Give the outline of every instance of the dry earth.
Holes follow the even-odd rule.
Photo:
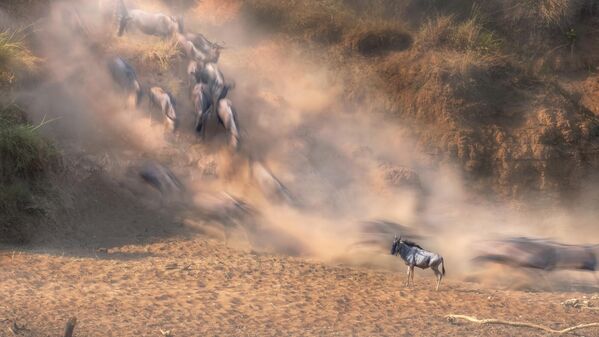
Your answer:
[[[76,336],[161,336],[160,329],[171,330],[174,336],[522,336],[544,336],[548,334],[525,328],[498,326],[475,326],[468,323],[453,325],[443,317],[448,314],[465,314],[485,318],[497,318],[538,323],[561,329],[569,326],[598,321],[598,312],[563,307],[560,303],[566,299],[584,296],[579,293],[537,293],[480,289],[477,284],[448,280],[439,292],[432,291],[433,283],[429,273],[417,275],[415,288],[402,287],[403,273],[328,265],[304,259],[256,253],[228,248],[220,242],[195,237],[168,239],[153,243],[129,245],[97,252],[87,250],[47,251],[4,251],[0,257],[0,336],[12,336],[8,329],[16,322],[21,329],[16,336],[61,336],[66,320],[72,316],[78,317]],[[599,329],[577,331],[579,336],[599,336]]]

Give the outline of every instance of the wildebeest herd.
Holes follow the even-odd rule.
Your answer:
[[[118,36],[122,36],[128,31],[137,31],[144,34],[174,39],[188,63],[186,83],[189,87],[189,97],[193,105],[193,111],[195,123],[194,128],[198,134],[205,138],[207,120],[212,116],[216,117],[228,134],[228,143],[235,150],[239,148],[240,142],[240,133],[236,111],[227,95],[232,85],[227,83],[217,63],[222,49],[222,45],[209,41],[203,34],[184,32],[183,17],[175,17],[160,13],[152,13],[137,9],[128,9],[123,0],[117,2]],[[178,131],[180,117],[173,94],[167,89],[155,86],[146,89],[140,84],[135,71],[132,66],[120,57],[116,57],[109,61],[110,74],[115,81],[128,98],[129,105],[139,106],[142,98],[146,93],[152,106],[161,112],[164,117],[167,129],[174,133]]]
[[[185,82],[188,86],[189,99],[192,104],[194,120],[193,128],[201,139],[205,139],[207,121],[214,115],[228,134],[228,144],[236,152],[240,146],[240,132],[237,114],[228,95],[233,86],[226,81],[218,66],[222,46],[209,40],[202,34],[186,32],[182,18],[159,13],[152,13],[137,9],[128,9],[123,0],[117,0],[118,37],[135,30],[144,34],[174,39],[187,63]],[[595,272],[599,266],[599,245],[567,245],[545,240],[520,237],[486,242],[484,251],[474,258],[474,262],[492,262],[518,267],[548,271],[557,270],[582,270]],[[176,134],[180,126],[180,118],[175,98],[169,90],[156,86],[146,88],[140,83],[132,66],[119,56],[109,60],[108,69],[119,91],[127,97],[128,107],[138,107],[146,94],[153,109],[161,112],[168,132]],[[407,285],[414,282],[414,266],[423,269],[431,268],[435,274],[437,291],[445,272],[445,262],[441,255],[428,251],[415,242],[396,236],[391,245],[391,255],[400,256],[407,266]],[[195,204],[206,216],[217,218],[223,222],[236,222],[251,210],[248,204],[227,194],[206,196],[197,196]],[[163,193],[170,193],[182,189],[183,185],[169,169],[159,164],[149,163],[138,172],[142,179]],[[292,198],[288,190],[260,162],[249,160],[249,170],[256,183],[265,193],[289,202]],[[405,227],[379,221],[365,223],[368,231],[386,235],[383,242],[387,242],[390,231],[403,231]],[[423,238],[411,234],[410,238]]]

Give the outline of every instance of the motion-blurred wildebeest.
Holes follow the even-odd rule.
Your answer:
[[[218,45],[200,48],[191,40],[189,40],[186,36],[182,34],[177,34],[177,44],[180,48],[184,55],[190,60],[196,61],[202,64],[209,63],[215,63],[219,61],[220,50],[224,48]]]
[[[237,114],[232,105],[231,101],[228,99],[222,99],[218,101],[217,108],[217,115],[219,123],[223,126],[227,133],[229,137],[229,141],[228,142],[231,147],[236,150],[239,148],[240,139],[240,135]]]
[[[360,249],[366,249],[379,252],[387,252],[389,245],[393,242],[392,235],[395,233],[401,233],[402,238],[409,240],[418,240],[423,239],[423,236],[419,235],[416,229],[391,221],[378,219],[363,221],[358,223],[358,229],[356,234],[359,238],[351,245],[351,249],[359,248]]]
[[[193,46],[198,50],[202,52],[206,62],[217,63],[220,56],[220,52],[225,48],[223,46],[213,42],[209,41],[204,35],[197,33],[187,33],[183,36],[189,41],[192,42]]]
[[[511,266],[528,268],[547,271],[564,270],[570,270],[597,271],[599,264],[598,258],[599,250],[599,245],[574,245],[558,243],[550,240],[521,237],[510,238],[485,242],[481,253],[472,260],[479,263],[486,262],[492,262]]]
[[[198,83],[193,86],[191,94],[193,105],[193,109],[195,120],[195,131],[203,137],[205,136],[206,124],[208,114],[208,110],[211,104],[209,94],[208,96],[207,89],[208,91],[206,84],[202,83]]]
[[[166,123],[166,128],[172,132],[176,132],[178,127],[178,120],[176,111],[175,106],[175,100],[170,92],[168,92],[159,87],[152,87],[149,92],[149,96],[151,105],[160,109],[165,118]],[[150,117],[151,119],[151,112]]]
[[[147,183],[158,190],[164,195],[173,195],[179,193],[184,189],[182,184],[171,170],[160,164],[154,162],[150,162],[143,165],[139,172],[141,178]]]
[[[199,193],[194,196],[193,204],[196,210],[201,214],[204,219],[211,220],[218,222],[223,226],[225,244],[228,244],[229,233],[231,229],[238,227],[244,229],[249,241],[249,231],[254,229],[252,218],[257,212],[248,203],[227,193],[223,192],[222,193],[214,194]]]
[[[259,161],[250,160],[250,168],[251,176],[263,193],[271,200],[282,202],[293,203],[293,199],[290,194],[287,188],[275,177],[273,173],[269,170]]]
[[[406,285],[409,285],[411,277],[412,285],[414,284],[414,266],[422,269],[426,269],[430,267],[433,271],[437,279],[436,290],[438,290],[442,278],[445,274],[444,261],[442,256],[424,249],[415,243],[396,236],[392,244],[391,250],[391,254],[397,256],[399,255],[404,261],[408,267],[407,274],[407,280]],[[441,266],[441,271],[438,270],[439,266]]]
[[[142,90],[136,74],[132,66],[130,65],[120,57],[115,57],[109,61],[108,66],[112,77],[122,90],[124,90],[128,97],[128,103],[134,101],[135,107],[139,106],[142,96]]]
[[[183,33],[183,21],[182,17],[175,17],[160,13],[151,13],[138,9],[127,9],[123,1],[124,0],[120,0],[118,14],[119,12],[119,23],[118,36],[122,36],[127,28],[136,28],[144,34],[157,36],[165,38],[170,37],[177,33]]]
[[[232,87],[232,85],[226,83],[223,75],[216,64],[212,63],[208,63],[204,64],[198,63],[198,68],[196,74],[196,81],[201,82],[206,84],[214,107],[216,107],[216,103],[223,99],[227,96],[228,92]]]

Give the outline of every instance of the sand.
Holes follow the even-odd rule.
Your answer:
[[[122,246],[98,251],[87,250],[43,251],[3,251],[0,257],[0,336],[12,336],[8,329],[15,321],[20,328],[18,336],[61,336],[67,319],[73,315],[78,318],[75,336],[161,336],[160,330],[171,330],[174,336],[544,336],[548,334],[531,329],[502,326],[477,326],[467,323],[453,325],[443,317],[448,314],[464,314],[484,318],[496,318],[537,323],[557,328],[599,321],[598,312],[563,307],[560,303],[566,299],[584,296],[579,293],[530,292],[481,289],[479,284],[456,281],[449,276],[439,292],[433,291],[433,276],[424,271],[416,275],[416,285],[412,288],[403,287],[404,273],[323,264],[309,259],[287,257],[241,250],[226,246],[220,241],[194,236],[185,238],[173,238],[152,243]],[[598,328],[577,332],[585,336],[599,336]]]

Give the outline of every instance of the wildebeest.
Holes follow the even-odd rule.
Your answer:
[[[226,97],[229,90],[230,90],[231,86],[230,84],[226,84],[223,74],[215,63],[206,63],[204,64],[198,63],[198,66],[196,74],[196,81],[205,83],[211,98],[211,102],[218,102],[222,99]]]
[[[168,92],[159,87],[152,87],[149,92],[149,96],[151,104],[152,105],[159,108],[164,116],[166,121],[166,125],[169,130],[174,133],[177,130],[179,121],[178,120],[176,111],[175,106],[176,105],[175,100],[170,92]]]
[[[126,93],[129,101],[134,100],[135,106],[139,106],[142,96],[142,90],[136,74],[132,66],[130,65],[120,57],[115,57],[108,61],[108,67],[111,75],[114,80]]]
[[[351,249],[358,248],[367,248],[370,250],[383,251],[388,251],[389,244],[393,241],[390,236],[397,232],[402,233],[402,238],[409,240],[416,240],[424,238],[417,233],[416,229],[388,220],[376,219],[378,220],[372,220],[362,221],[357,224],[358,229],[356,234],[360,238],[353,243],[352,242]]]
[[[269,199],[277,201],[284,201],[291,204],[293,200],[287,188],[259,161],[250,160],[250,168],[251,176],[261,190]]]
[[[391,250],[391,254],[396,256],[399,255],[404,261],[408,267],[407,274],[407,280],[406,285],[408,285],[409,287],[410,277],[414,285],[414,266],[423,269],[431,268],[437,277],[436,290],[438,290],[442,278],[445,274],[444,261],[442,256],[424,249],[415,243],[396,236],[392,244]],[[441,265],[441,271],[437,268]]]
[[[238,149],[240,140],[240,135],[237,114],[232,105],[231,101],[228,99],[222,99],[218,101],[217,108],[217,115],[219,122],[225,129],[229,136],[229,145],[234,149]]]
[[[241,227],[248,233],[253,223],[251,218],[256,212],[248,203],[225,192],[214,194],[199,193],[194,196],[193,203],[196,210],[201,213],[203,219],[218,221],[223,227],[225,242],[227,244],[230,230],[236,227]]]
[[[210,46],[202,48],[198,48],[194,41],[188,39],[185,35],[181,34],[177,34],[177,44],[180,48],[183,53],[189,60],[196,61],[202,64],[209,63],[214,63],[218,62],[218,61],[222,47],[215,45],[216,47]]]
[[[175,17],[160,13],[151,13],[138,9],[127,9],[123,1],[124,0],[120,0],[119,5],[119,23],[118,36],[122,36],[127,28],[135,28],[145,34],[163,37],[170,37],[177,33],[183,33],[183,21],[182,17]]]
[[[214,63],[218,62],[220,56],[220,52],[224,47],[216,43],[209,41],[204,35],[197,33],[185,33],[184,35],[187,40],[191,42],[195,48],[203,53],[206,62],[210,62]]]
[[[140,177],[147,183],[162,193],[170,195],[178,193],[183,190],[183,186],[181,183],[171,170],[160,164],[154,162],[150,162],[143,165],[139,172]]]
[[[543,239],[535,239],[523,237],[510,238],[485,242],[483,250],[478,256],[474,258],[474,262],[493,262],[507,265],[548,271],[561,270],[583,270],[595,272],[599,266],[598,256],[599,250],[599,245],[569,245]]]
[[[207,88],[206,84],[202,83],[198,83],[193,86],[191,94],[193,105],[193,109],[195,120],[195,131],[203,136],[205,135],[205,131],[206,129],[205,125],[207,118],[208,110],[211,104],[209,96],[207,92]]]

